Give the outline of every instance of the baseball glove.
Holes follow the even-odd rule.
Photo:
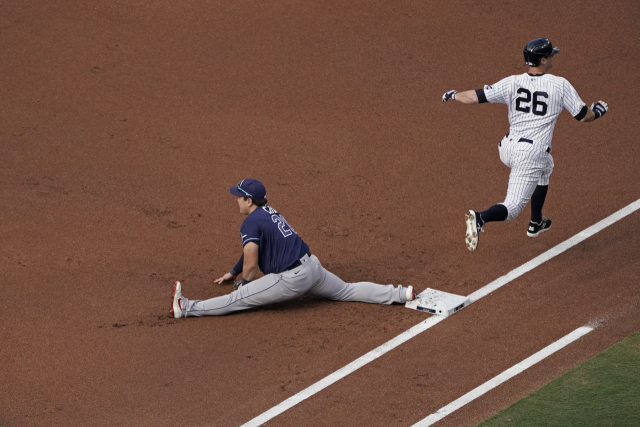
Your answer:
[[[247,280],[243,279],[239,281],[237,281],[235,282],[233,287],[235,292],[237,290],[248,283],[249,283]]]

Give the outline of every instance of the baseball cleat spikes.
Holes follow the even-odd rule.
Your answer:
[[[405,289],[406,291],[406,301],[412,301],[415,299],[416,295],[416,294],[415,290],[413,286],[409,286]]]
[[[465,215],[466,227],[467,227],[466,232],[465,241],[467,248],[471,251],[475,251],[477,247],[479,239],[479,232],[484,231],[479,224],[478,218],[478,214],[473,210],[469,210]]]
[[[171,315],[175,318],[181,318],[183,313],[182,306],[183,298],[181,292],[181,283],[178,281],[176,281],[173,286],[172,297],[173,302],[172,303],[172,308],[170,311]]]
[[[527,233],[528,236],[534,238],[543,232],[547,231],[551,226],[552,223],[550,219],[543,217],[540,223],[535,223],[530,221]]]

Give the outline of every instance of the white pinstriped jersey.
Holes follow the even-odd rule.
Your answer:
[[[510,133],[533,141],[535,145],[539,145],[551,147],[551,141],[554,128],[558,116],[564,108],[579,120],[586,114],[586,105],[571,84],[564,78],[548,74],[538,75],[532,75],[525,73],[507,77],[494,84],[484,86],[483,91],[487,102],[496,103],[502,103],[508,106],[508,115],[510,126]],[[480,102],[484,101],[480,95]]]

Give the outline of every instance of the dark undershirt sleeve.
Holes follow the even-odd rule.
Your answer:
[[[242,254],[242,255],[237,263],[230,272],[231,275],[236,276],[243,271],[244,254]]]
[[[582,109],[580,111],[574,118],[579,121],[583,119],[586,115],[588,110],[588,108],[585,104]]]
[[[484,89],[478,89],[475,91],[479,101],[479,103],[484,103],[488,102],[484,93]]]

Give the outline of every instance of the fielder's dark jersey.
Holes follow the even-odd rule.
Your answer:
[[[253,242],[259,245],[259,258],[258,265],[263,274],[278,273],[284,271],[308,252],[309,247],[298,235],[286,221],[283,216],[270,206],[266,205],[255,210],[244,220],[241,226],[242,247],[249,242]],[[243,271],[244,254],[231,272],[234,276]]]

